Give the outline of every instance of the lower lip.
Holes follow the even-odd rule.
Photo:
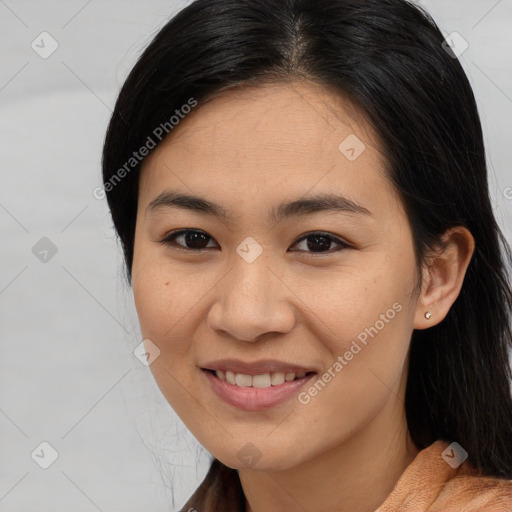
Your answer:
[[[285,402],[298,393],[299,389],[312,379],[316,374],[311,374],[301,378],[275,386],[271,386],[267,388],[243,387],[223,381],[207,370],[201,370],[209,382],[214,392],[223,400],[229,404],[243,410],[250,411],[261,411],[276,406]]]

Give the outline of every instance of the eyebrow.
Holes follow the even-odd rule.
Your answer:
[[[320,194],[315,196],[284,202],[277,206],[270,209],[269,214],[270,219],[277,222],[293,216],[298,216],[314,214],[320,212],[332,212],[373,216],[368,209],[343,196],[334,194]],[[179,208],[199,213],[215,216],[225,222],[229,221],[231,213],[223,207],[210,201],[198,196],[169,191],[165,191],[152,200],[146,209],[146,214],[152,214],[165,209]]]

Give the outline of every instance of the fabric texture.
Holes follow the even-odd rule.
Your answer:
[[[441,456],[450,443],[442,441],[437,441],[418,453],[414,460],[406,469],[395,486],[392,492],[376,512],[512,512],[512,480],[502,479],[482,476],[466,461],[456,469],[452,468]]]
[[[443,441],[437,441],[428,447],[420,451],[399,479],[391,493],[375,512],[512,512],[512,480],[482,476],[466,461],[456,468],[452,468],[441,455],[450,444]],[[182,509],[182,512],[246,512],[245,499],[237,471],[224,465],[215,458],[204,480]]]

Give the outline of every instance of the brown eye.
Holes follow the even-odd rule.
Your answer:
[[[208,245],[208,242],[213,239],[204,232],[196,230],[181,230],[168,234],[161,242],[162,244],[179,246],[179,247],[193,251],[194,250],[200,250],[213,247]]]
[[[326,233],[320,233],[314,233],[308,234],[297,241],[294,245],[302,243],[304,247],[298,251],[305,252],[320,253],[331,252],[335,252],[343,248],[350,248],[349,244],[346,243],[335,237]],[[338,249],[332,250],[332,244],[338,245]]]

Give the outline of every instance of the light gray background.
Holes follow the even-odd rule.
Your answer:
[[[143,48],[169,17],[188,2],[155,0],[66,1],[0,0],[0,228],[1,240],[0,279],[0,511],[108,511],[125,512],[178,510],[203,478],[209,458],[175,416],[154,383],[148,368],[142,365],[131,352],[141,341],[129,287],[124,285],[122,263],[105,200],[97,200],[91,191],[100,184],[100,154],[104,133],[118,89]],[[512,93],[512,0],[432,0],[420,2],[428,8],[446,35],[457,30],[470,44],[461,59],[473,85],[481,113],[490,167],[490,188],[497,217],[509,240],[512,232],[512,153],[511,137]],[[60,455],[48,469],[42,469],[30,456],[43,440],[49,442]],[[48,31],[60,46],[48,59],[42,59],[30,46],[42,31]],[[57,253],[44,264],[32,252],[33,245],[46,236],[57,246]],[[44,447],[33,456],[40,461],[50,454]],[[176,491],[176,505],[171,507],[171,482]]]

